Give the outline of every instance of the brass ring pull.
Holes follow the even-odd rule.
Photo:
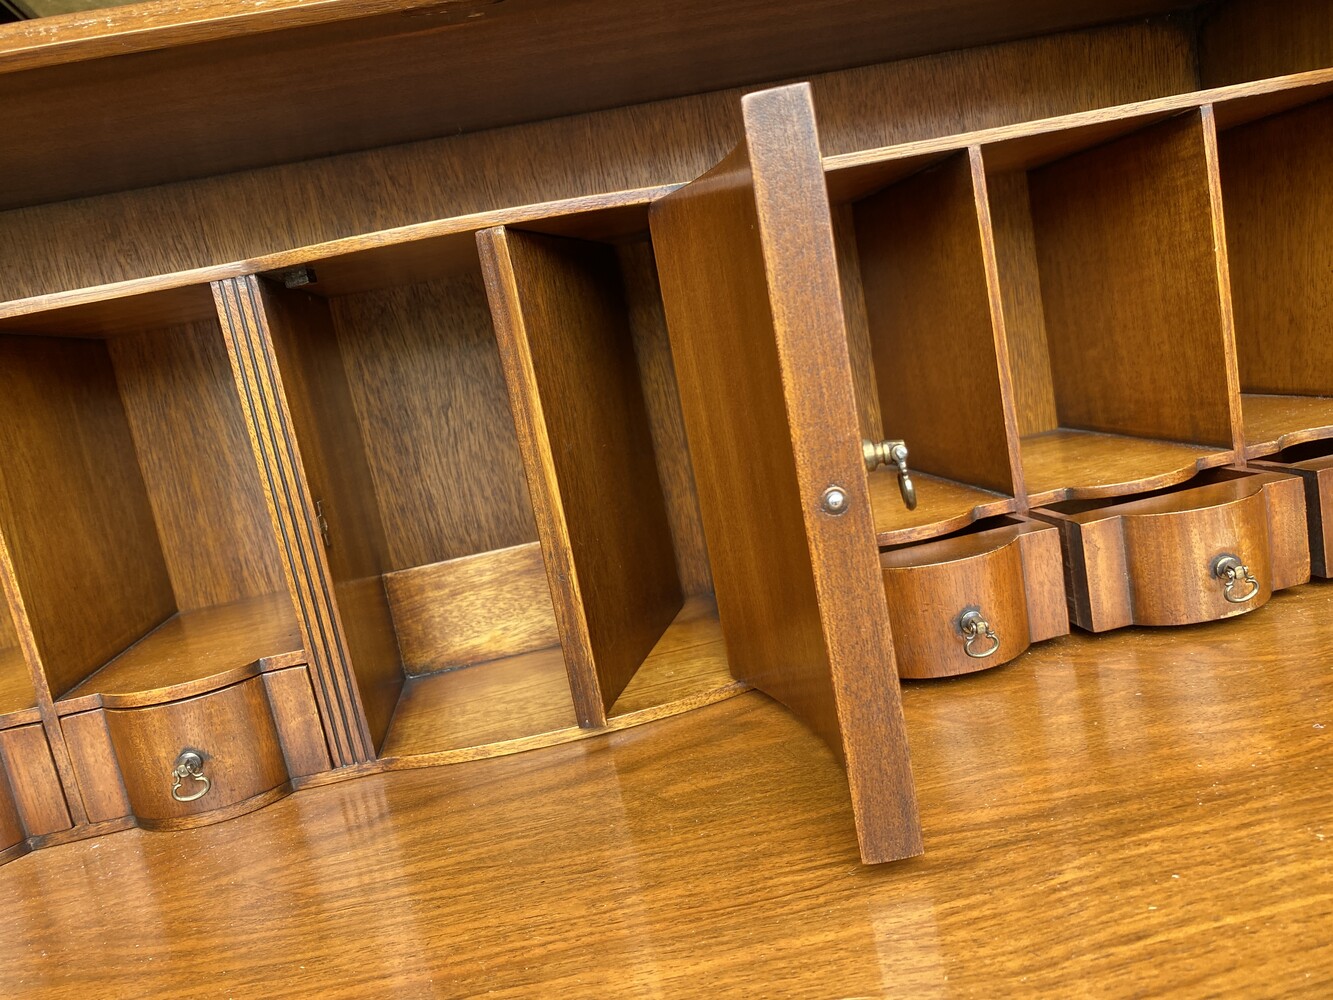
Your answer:
[[[979,611],[969,610],[962,614],[958,622],[964,641],[965,652],[970,657],[980,659],[993,655],[1000,648],[1000,641],[997,634],[983,617]],[[983,639],[989,641],[990,645],[986,648],[978,650],[977,645]]]
[[[180,802],[191,802],[199,799],[208,793],[211,787],[211,781],[203,772],[203,758],[196,752],[187,750],[182,752],[178,758],[172,771],[173,783],[171,791],[173,799]],[[186,794],[181,793],[182,783],[188,779],[200,786],[194,791]]]
[[[1215,559],[1212,566],[1212,571],[1215,577],[1224,582],[1224,596],[1227,601],[1234,604],[1242,604],[1254,598],[1260,591],[1261,587],[1258,581],[1250,572],[1248,568],[1236,555],[1224,554]],[[1249,587],[1244,593],[1234,593],[1235,589],[1241,581]]]

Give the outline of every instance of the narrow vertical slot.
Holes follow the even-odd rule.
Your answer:
[[[497,228],[480,233],[479,242],[522,451],[551,582],[576,708],[584,726],[604,725],[606,715],[682,609],[685,592],[653,438],[619,259],[610,245]]]
[[[891,465],[871,471],[869,479],[877,534],[881,546],[921,540],[959,529],[976,519],[1017,510],[1020,478],[1001,315],[993,305],[986,263],[984,176],[973,154],[966,151],[846,205],[854,226],[855,244],[840,246],[840,273],[859,276],[860,289],[849,301],[863,307],[883,437],[905,441],[915,508],[903,496],[900,471]]]
[[[1333,436],[1333,101],[1325,100],[1230,127],[1219,121],[1218,156],[1226,229],[1247,457],[1265,456],[1300,443]]]
[[[1093,130],[1091,148],[1079,149],[1080,133],[999,143],[985,150],[998,275],[1018,401],[1017,415],[1026,488],[1034,505],[1067,497],[1115,496],[1168,485],[1233,459],[1239,414],[1230,318],[1213,193],[1206,113],[1195,111],[1159,122],[1107,142]]]
[[[221,676],[279,657],[301,659],[302,644],[263,494],[249,451],[243,414],[233,388],[221,329],[211,317],[206,288],[178,297],[181,316],[148,309],[136,320],[133,299],[117,308],[128,316],[110,329],[47,317],[33,333],[0,335],[0,416],[6,460],[0,472],[0,526],[10,546],[16,587],[23,601],[36,653],[58,711],[74,710],[90,695],[136,695]]]

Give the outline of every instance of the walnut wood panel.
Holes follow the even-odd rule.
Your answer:
[[[1319,455],[1313,457],[1284,460],[1280,457],[1274,459],[1247,463],[1253,468],[1298,475],[1304,484],[1311,571],[1312,575],[1325,578],[1333,576],[1333,456]]]
[[[966,0],[945,0],[930,9],[893,7],[853,12],[827,0],[790,5],[780,20],[756,0],[720,7],[697,0],[667,8],[652,0],[607,7],[596,0],[510,0],[504,3],[400,11],[377,4],[351,22],[156,48],[127,57],[58,64],[0,75],[0,97],[14,112],[13,131],[28,140],[0,160],[6,207],[112,191],[541,119],[831,70],[1165,11],[1173,0],[1095,0],[1054,9],[1035,1],[987,12]],[[224,93],[253,112],[239,117],[214,95]],[[1181,59],[1178,35],[1170,53]],[[303,109],[322,108],[315,120]]]
[[[1059,526],[1063,534],[1070,616],[1075,623],[1094,632],[1129,625],[1178,625],[1217,620],[1253,610],[1265,604],[1274,591],[1308,581],[1310,570],[1303,489],[1298,477],[1263,473],[1254,475],[1224,474],[1210,484],[1122,503],[1089,503],[1084,510],[1041,509],[1033,513]],[[1237,555],[1254,579],[1252,598],[1239,602],[1228,601],[1213,568],[1215,560],[1225,554]],[[1252,587],[1238,580],[1233,593],[1242,598]]]
[[[675,371],[651,241],[645,237],[617,246],[617,253],[650,432],[682,589],[688,595],[712,594],[712,581]]]
[[[10,787],[8,776],[0,769],[0,864],[25,851],[21,848],[26,847],[27,834],[23,827]]]
[[[797,85],[744,98],[745,142],[708,174],[652,206],[652,230],[721,617],[733,674],[776,697],[810,724],[847,766],[862,855],[869,862],[919,854],[921,845],[870,509],[832,233],[809,88]],[[821,510],[823,492],[835,484],[845,492],[847,510],[836,517]]]
[[[852,376],[856,394],[862,438],[877,441],[885,437],[880,405],[873,350],[859,257],[857,250],[856,213],[854,204],[831,205],[835,243]]]
[[[257,464],[261,470],[270,514],[282,540],[285,570],[310,667],[312,681],[335,767],[372,759],[376,746],[368,729],[339,612],[325,546],[315,515],[314,500],[304,469],[301,448],[294,436],[293,419],[278,366],[258,278],[216,282],[214,293]],[[302,379],[305,374],[296,368],[291,376]],[[378,577],[371,582],[383,592]]]
[[[96,695],[109,707],[130,707],[165,700],[164,691],[204,681],[217,688],[216,677],[247,668],[260,669],[304,655],[301,632],[286,589],[280,593],[227,605],[177,613],[60,699],[62,708]],[[180,697],[185,693],[173,690],[169,696]]]
[[[1269,455],[1294,445],[1333,437],[1333,398],[1313,396],[1269,395],[1244,393],[1241,398],[1245,435],[1245,454],[1249,457]]]
[[[1214,231],[1204,117],[1196,111],[1031,172],[1029,187],[1056,404],[1062,426],[1227,447],[1233,444],[1234,361],[1229,364],[1230,322],[1214,250],[1224,238]]]
[[[1198,45],[1199,76],[1203,86],[1212,87],[1323,68],[1333,63],[1333,10],[1326,0],[1287,0],[1276,6],[1264,0],[1225,0],[1213,8],[1201,26]]]
[[[238,804],[283,786],[288,780],[281,746],[262,679],[255,678],[216,692],[167,705],[130,710],[103,710],[130,804],[140,826],[151,829],[180,827],[211,812]],[[180,752],[194,749],[203,759],[203,771],[211,783],[208,793],[191,802],[178,802],[172,795],[172,770]],[[181,784],[184,795],[199,790],[193,780]]]
[[[77,792],[91,824],[132,816],[132,808],[123,783],[105,712],[99,709],[66,716],[60,720],[63,737],[69,751],[77,781]]]
[[[335,597],[339,622],[373,744],[382,742],[403,683],[401,656],[381,575],[386,567],[387,542],[367,453],[383,446],[376,441],[367,449],[359,429],[334,322],[327,301],[301,291],[290,291],[267,281],[257,283],[284,395],[317,528],[321,531],[324,562]]]
[[[1005,338],[1011,363],[1011,376],[1018,433],[1023,436],[1056,430],[1059,426],[1051,370],[1026,172],[1012,171],[987,177],[988,202],[997,267],[997,277],[1002,295]]]
[[[209,322],[111,339],[108,346],[179,610],[185,611],[267,595],[285,586],[278,551],[256,468],[249,455],[245,427],[221,332],[215,318]]]
[[[231,173],[187,184],[20,210],[0,215],[0,286],[13,298],[252,258],[332,239],[480,211],[688,180],[724,154],[739,133],[738,90],[722,92],[265,169]],[[1190,34],[1183,25],[1158,22],[1052,36],[814,77],[829,153],[842,153],[1192,90],[1196,85]],[[505,163],[504,171],[476,170],[476,163]],[[225,162],[210,158],[208,172],[225,171]]]
[[[1220,133],[1218,140],[1241,386],[1246,393],[1333,395],[1333,339],[1327,334],[1333,322],[1333,123],[1333,102],[1324,101]]]
[[[0,603],[0,716],[29,709],[37,705],[37,698],[28,666],[12,616],[6,603]]]
[[[330,770],[331,762],[313,693],[307,668],[302,666],[265,673],[262,678],[267,698],[283,753],[287,774],[294,778],[322,773]]]
[[[23,827],[30,837],[42,836],[70,829],[71,818],[44,729],[41,725],[26,725],[0,731],[0,761],[8,775],[15,806]]]
[[[906,439],[912,465],[932,474],[1013,496],[1020,491],[1011,400],[1001,372],[1008,370],[1001,322],[992,313],[984,254],[984,179],[965,152],[854,205],[858,254],[885,436]]]
[[[1073,498],[1080,499],[1122,495],[1161,488],[1185,482],[1201,470],[1227,464],[1232,460],[1233,452],[1200,446],[1088,431],[1061,429],[1056,431],[1024,437],[1021,442],[1021,452],[1030,503],[1039,504]]]
[[[151,508],[113,371],[103,342],[0,336],[0,450],[6,458],[0,469],[0,527],[8,541],[14,571],[52,694],[61,695],[176,610]]]
[[[1031,644],[1068,633],[1059,532],[1051,525],[1023,522],[880,553],[899,674],[906,678],[942,677],[974,672],[1006,663],[1025,651]],[[984,635],[971,642],[972,656],[960,624],[964,612],[978,611],[995,637]]]
[[[725,644],[715,601],[711,595],[689,597],[678,615],[650,652],[624,691],[608,712],[611,717],[628,716],[692,698],[701,698],[737,686],[729,671]]]
[[[925,860],[881,870],[860,869],[838,766],[819,741],[778,705],[754,693],[667,723],[580,744],[460,766],[365,777],[293,797],[240,822],[180,833],[114,836],[35,854],[0,873],[0,989],[12,996],[27,992],[175,996],[362,997],[377,994],[676,996],[1100,996],[1307,996],[1325,992],[1333,951],[1327,932],[1332,672],[1322,668],[1333,588],[1314,584],[1277,595],[1264,612],[1200,628],[1185,661],[1179,629],[1133,629],[1048,642],[1009,667],[953,682],[907,684],[903,693],[931,850]],[[179,927],[235,927],[224,957],[179,934]],[[979,915],[1008,931],[981,934]]]
[[[592,727],[606,723],[606,712],[684,603],[661,484],[659,480],[622,285],[613,248],[604,245],[497,228],[477,235],[511,402],[580,725]]]
[[[409,676],[493,660],[555,646],[560,642],[540,546],[536,542],[385,575],[384,581],[406,672]]]
[[[383,521],[388,569],[399,570],[534,541],[536,536],[485,293],[476,269],[474,244],[470,272],[451,280],[334,298],[330,304]]]

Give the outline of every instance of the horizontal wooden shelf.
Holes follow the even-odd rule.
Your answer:
[[[1246,458],[1266,456],[1300,443],[1333,437],[1333,398],[1311,396],[1253,394],[1245,393],[1242,398]]]
[[[258,673],[305,662],[306,655],[289,595],[283,593],[174,614],[61,698],[56,705],[62,715],[95,707],[131,707],[187,697],[235,682]]]
[[[1064,428],[1022,438],[1021,449],[1024,474],[1031,505],[1036,506],[1067,499],[1094,499],[1159,489],[1186,481],[1203,470],[1233,461],[1233,452],[1210,447]]]
[[[918,499],[916,510],[908,510],[902,500],[896,471],[883,468],[869,474],[870,496],[879,546],[897,545],[931,538],[961,529],[982,518],[1018,510],[1019,502],[1002,494],[916,471],[911,472]]]
[[[485,663],[408,679],[380,755],[387,759],[419,757],[466,759],[524,750],[594,735],[597,731],[577,728],[562,651],[554,647]],[[609,712],[612,730],[688,710],[747,690],[729,674],[716,605],[710,595],[689,598]]]

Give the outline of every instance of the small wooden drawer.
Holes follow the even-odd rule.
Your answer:
[[[289,780],[280,741],[261,676],[183,701],[142,708],[105,710],[107,730],[120,770],[130,810],[145,828],[188,825],[181,820],[233,806],[285,787]],[[198,755],[200,777],[173,773],[186,752]]]
[[[1304,489],[1296,476],[1224,469],[1211,472],[1190,484],[1137,499],[1072,502],[1032,511],[1060,528],[1064,546],[1070,617],[1077,625],[1095,632],[1130,625],[1181,625],[1228,618],[1261,607],[1275,591],[1308,581],[1311,566],[1306,541]]]
[[[1318,451],[1333,451],[1333,443],[1320,441],[1318,445],[1297,447],[1289,450],[1290,455],[1250,462],[1250,467],[1293,474],[1300,478],[1304,487],[1307,513],[1307,533],[1310,552],[1310,568],[1313,575],[1325,578],[1333,575],[1333,454],[1317,454]],[[1300,457],[1307,452],[1310,457]]]
[[[966,673],[1002,664],[1021,654],[1032,643],[1068,633],[1059,533],[1050,525],[1006,517],[1000,525],[926,543],[899,547],[880,554],[899,675],[908,678],[942,677]]]

